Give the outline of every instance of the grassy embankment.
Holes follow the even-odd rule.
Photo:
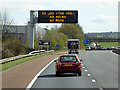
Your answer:
[[[108,48],[108,47],[111,48],[112,46],[116,48],[118,48],[118,42],[98,42],[97,44],[101,45],[101,47]]]
[[[40,57],[49,55],[63,52],[67,52],[67,50],[58,50],[60,51],[56,51],[48,53],[38,55],[34,56],[28,57],[14,61],[4,64],[1,64],[2,67],[2,71],[6,70],[19,64],[32,60]]]

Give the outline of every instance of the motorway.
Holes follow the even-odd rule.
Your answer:
[[[118,55],[111,53],[113,52],[107,51],[91,51],[93,52],[88,51],[88,52],[83,53],[85,52],[80,53],[84,55],[81,55],[83,60],[84,60],[84,63],[88,69],[88,70],[95,78],[100,84],[103,88],[117,88],[118,86]]]
[[[61,76],[57,77],[55,75],[55,62],[54,62],[47,67],[37,78],[37,79],[32,86],[32,88],[92,88],[92,90],[93,90],[94,87],[96,90],[105,90],[101,88],[118,88],[118,55],[116,55],[112,53],[109,51],[79,51],[81,52],[77,55],[83,59],[82,66],[82,76],[78,76],[75,74],[62,74]]]

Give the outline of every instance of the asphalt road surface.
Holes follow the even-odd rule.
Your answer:
[[[62,74],[61,76],[57,77],[55,75],[55,62],[54,62],[46,69],[40,74],[35,82],[32,86],[32,88],[96,88],[98,90],[102,90],[102,88],[117,88],[118,86],[118,57],[119,56],[115,55],[109,51],[80,51],[80,55],[79,53],[78,56],[82,57],[83,61],[82,66],[82,76],[78,76],[75,74],[69,73],[71,74]]]
[[[118,55],[116,54],[111,53],[113,52],[107,51],[88,51],[86,52],[84,51],[79,52],[81,53],[81,56],[83,60],[83,62],[87,68],[88,70],[100,84],[103,88],[118,88]]]

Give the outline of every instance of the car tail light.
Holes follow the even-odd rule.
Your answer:
[[[59,63],[61,58],[61,56],[58,61]]]
[[[61,56],[56,64],[57,66],[61,66],[61,61],[60,63]]]
[[[76,61],[76,66],[79,66],[81,63],[78,59],[76,55],[77,63]]]

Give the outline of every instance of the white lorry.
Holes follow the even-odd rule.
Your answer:
[[[91,43],[90,46],[91,50],[96,50],[97,48],[97,43]]]

